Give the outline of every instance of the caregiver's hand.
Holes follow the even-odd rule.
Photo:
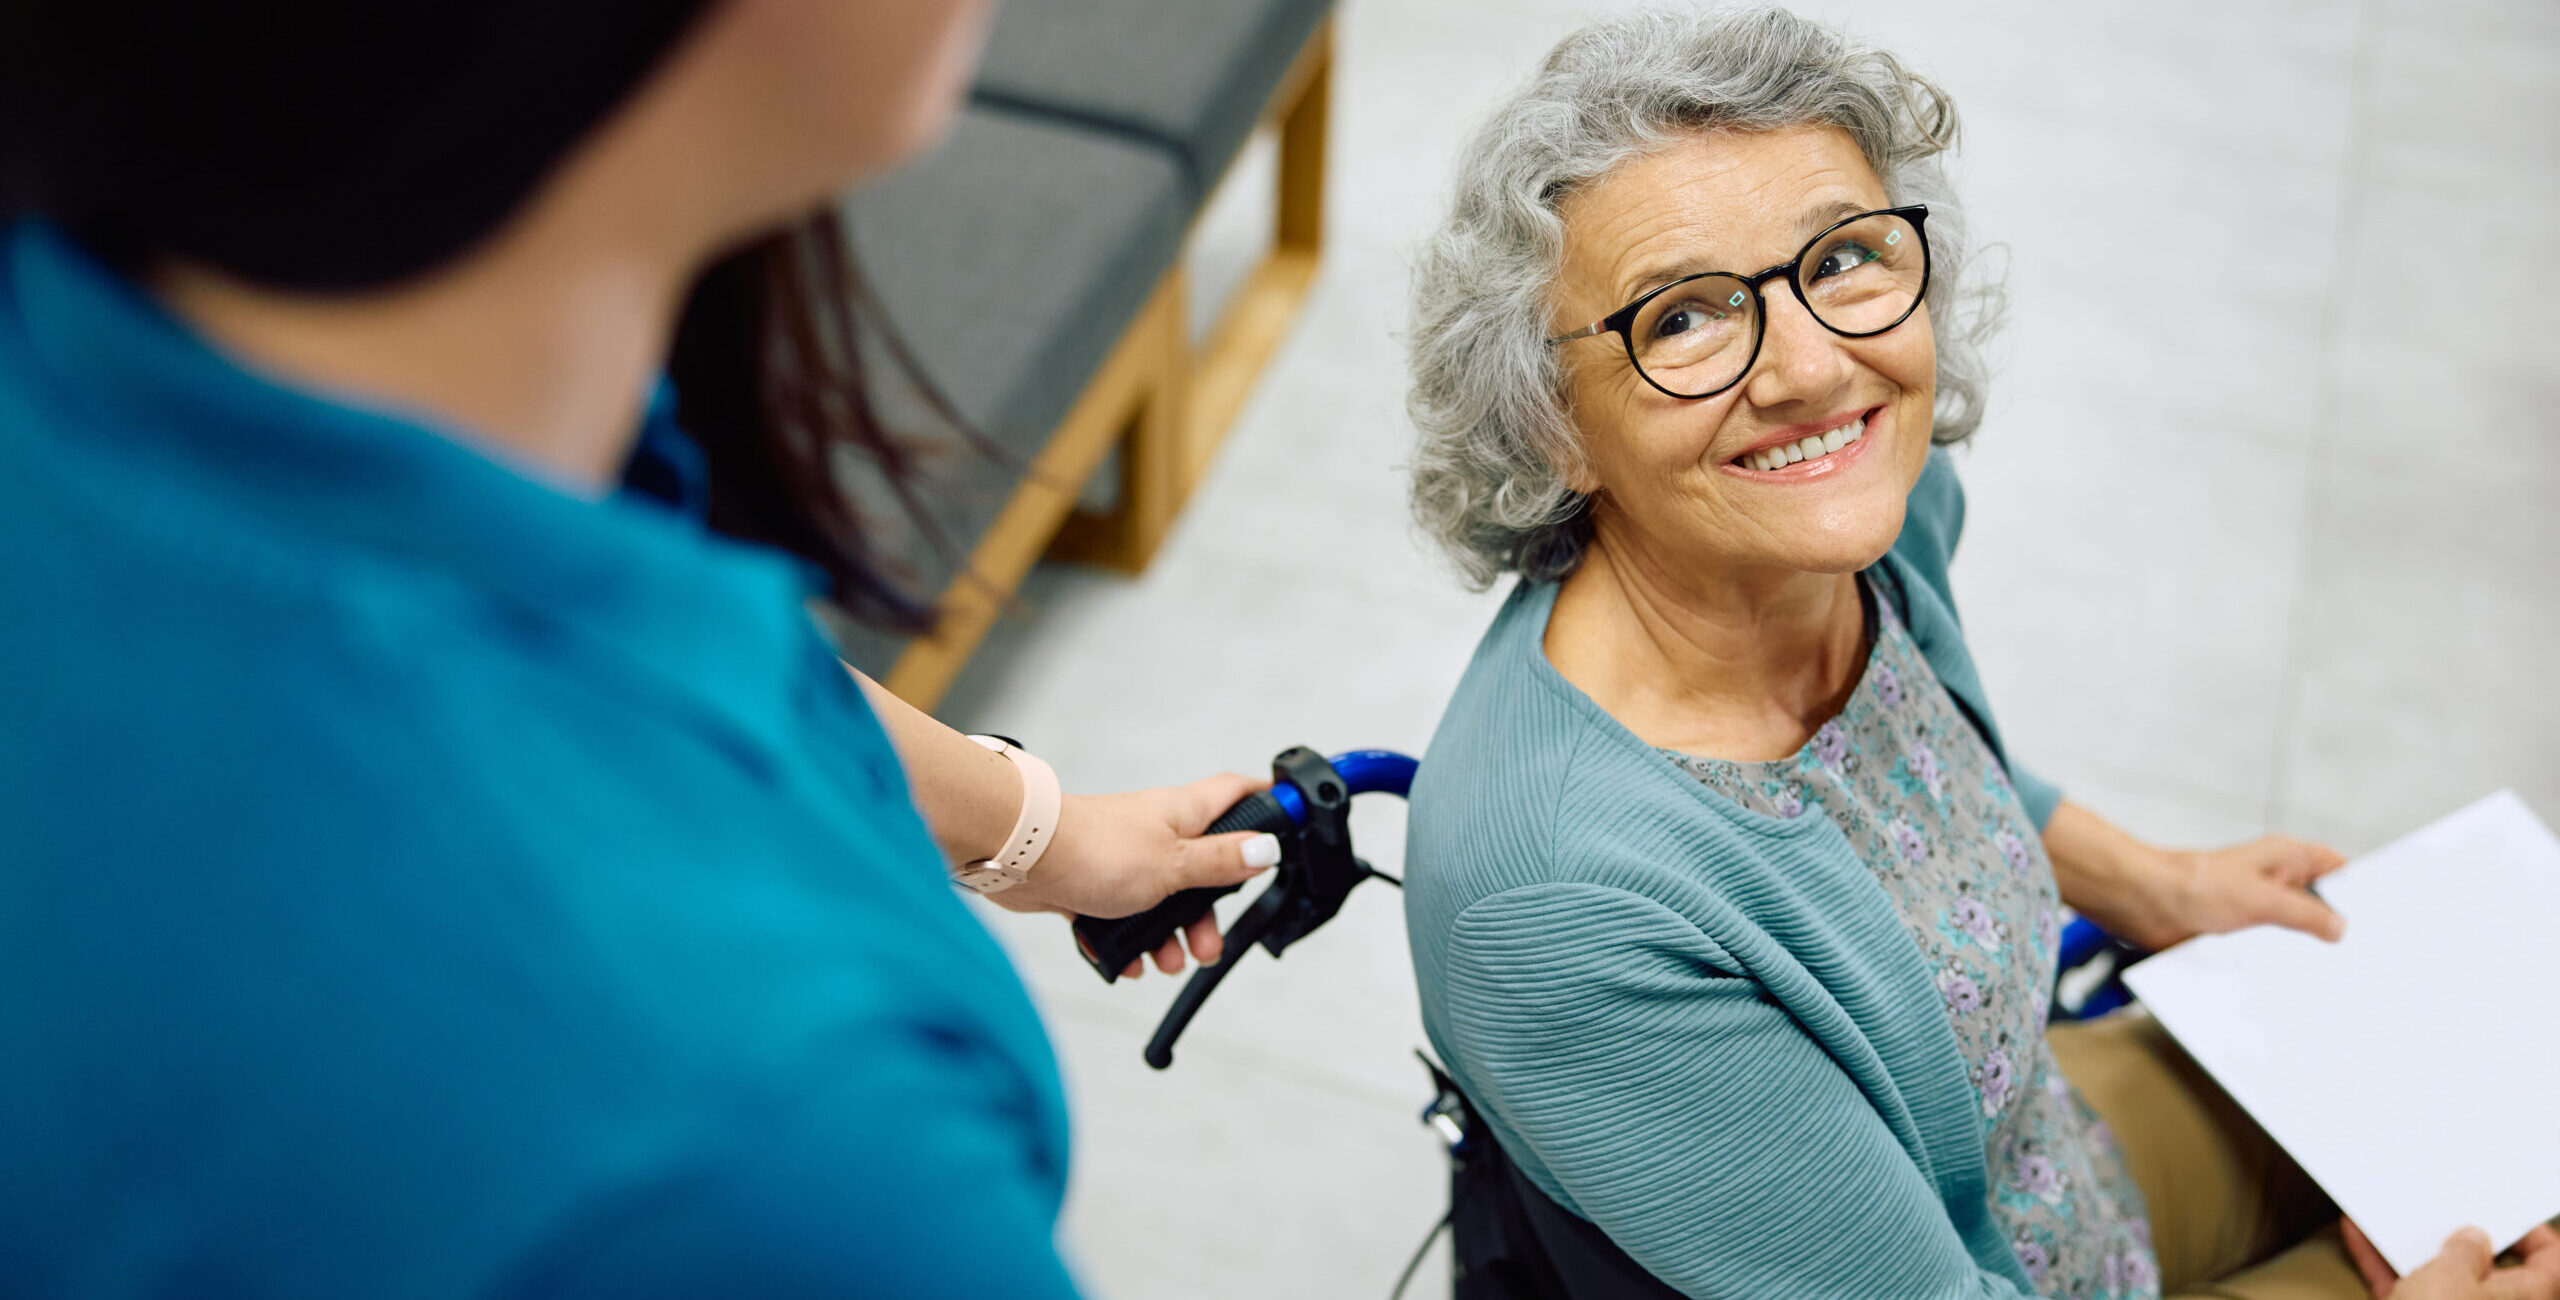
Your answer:
[[[1142,912],[1183,888],[1236,885],[1279,861],[1280,845],[1273,836],[1246,832],[1204,837],[1202,831],[1232,804],[1269,783],[1229,773],[1179,786],[1100,796],[1064,795],[1049,846],[1021,884],[983,897],[1007,909],[1114,918]],[[1023,782],[1013,763],[908,704],[848,665],[905,766],[918,809],[948,860],[969,863],[1001,849],[1023,806]],[[1157,967],[1169,974],[1183,968],[1186,939],[1192,957],[1205,964],[1217,961],[1223,946],[1214,916],[1205,915],[1153,954]],[[1132,963],[1125,975],[1141,975],[1142,963]]]
[[[2049,820],[2043,837],[2064,902],[2120,939],[2155,952],[2198,934],[2227,932],[2261,924],[2281,925],[2333,942],[2344,935],[2344,920],[2306,888],[2311,882],[2343,865],[2345,858],[2327,847],[2275,834],[2220,850],[2168,850],[2139,841],[2084,807],[2065,800]]]
[[[2406,1276],[2398,1276],[2352,1220],[2341,1220],[2347,1250],[2377,1300],[2560,1300],[2560,1233],[2547,1225],[2535,1227],[2515,1247],[2521,1262],[2511,1267],[2496,1267],[2489,1238],[2477,1228],[2464,1228],[2449,1238],[2438,1255]]]
[[[1280,845],[1274,836],[1247,831],[1204,837],[1200,833],[1232,804],[1270,783],[1227,772],[1182,786],[1099,796],[1066,796],[1051,844],[1026,879],[1013,888],[985,896],[1006,909],[1113,918],[1144,911],[1180,889],[1239,884],[1278,862]],[[1159,969],[1169,974],[1182,969],[1185,939],[1192,957],[1206,965],[1218,961],[1223,947],[1214,914],[1205,914],[1153,955]],[[1124,975],[1142,974],[1142,963],[1133,962]]]

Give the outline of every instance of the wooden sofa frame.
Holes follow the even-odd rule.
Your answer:
[[[1333,26],[1329,16],[1311,34],[1264,110],[1263,125],[1277,129],[1278,169],[1274,238],[1195,353],[1188,337],[1186,259],[1177,258],[1030,466],[1021,484],[938,602],[936,630],[909,643],[882,682],[890,691],[928,712],[939,702],[1031,569],[1044,555],[1142,573],[1209,465],[1259,375],[1279,348],[1312,286],[1320,253]],[[1117,503],[1107,516],[1078,510],[1079,493],[1115,446],[1121,451]]]

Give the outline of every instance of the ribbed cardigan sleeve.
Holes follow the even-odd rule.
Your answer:
[[[1518,886],[1479,898],[1463,910],[1446,936],[1445,1008],[1462,1069],[1561,1185],[1547,1190],[1601,1228],[1649,1271],[1689,1297],[2017,1297],[2015,1285],[1978,1267],[1927,1179],[1850,1077],[1696,925],[1661,903],[1618,887],[1558,881]]]

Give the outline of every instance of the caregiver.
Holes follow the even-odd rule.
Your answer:
[[[963,738],[883,697],[888,734],[806,614],[811,596],[912,626],[921,612],[880,575],[830,467],[842,455],[897,456],[864,404],[854,346],[856,286],[828,207],[839,189],[933,140],[956,110],[990,6],[941,0],[458,0],[421,4],[154,0],[23,0],[0,14],[0,355],[0,1169],[0,1294],[53,1296],[1070,1295],[1050,1239],[1068,1158],[1056,1067],[1016,975],[952,891],[945,854],[1011,905],[1115,913],[1251,873],[1239,837],[1192,838],[1248,781],[1065,802],[1047,857],[1013,882],[1016,822],[1046,769]]]

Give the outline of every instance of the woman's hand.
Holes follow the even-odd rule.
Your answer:
[[[1051,911],[1070,916],[1120,917],[1143,911],[1182,889],[1240,884],[1276,863],[1281,853],[1277,837],[1246,831],[1207,837],[1200,833],[1232,804],[1269,784],[1229,772],[1182,786],[1097,796],[1066,796],[1051,844],[1021,884],[985,897],[1014,911]],[[1223,945],[1214,914],[1205,914],[1153,955],[1159,969],[1169,974],[1183,969],[1186,937],[1191,956],[1205,965],[1218,961]],[[1125,975],[1141,975],[1143,962],[1132,962]]]
[[[2548,1225],[2537,1226],[2515,1247],[2521,1262],[2511,1267],[2496,1267],[2490,1239],[2478,1228],[2465,1228],[2451,1236],[2436,1257],[2404,1277],[2397,1274],[2352,1220],[2341,1220],[2347,1250],[2376,1300],[2560,1300],[2560,1234]]]
[[[2198,934],[2222,933],[2262,924],[2285,926],[2333,943],[2344,936],[2345,921],[2307,888],[2313,881],[2345,864],[2343,856],[2324,846],[2280,835],[2267,835],[2240,845],[2214,850],[2178,851],[2153,849],[2161,858],[2158,912],[2146,934],[2123,938],[2154,951]]]
[[[2307,889],[2312,882],[2345,864],[2343,856],[2328,847],[2273,834],[2236,846],[2214,850],[2174,851],[2140,842],[2080,805],[2066,801],[2056,809],[2043,834],[2064,902],[2120,939],[2154,952],[2199,934],[2227,932],[2265,923],[2284,926],[2333,942],[2344,935],[2344,919]]]

